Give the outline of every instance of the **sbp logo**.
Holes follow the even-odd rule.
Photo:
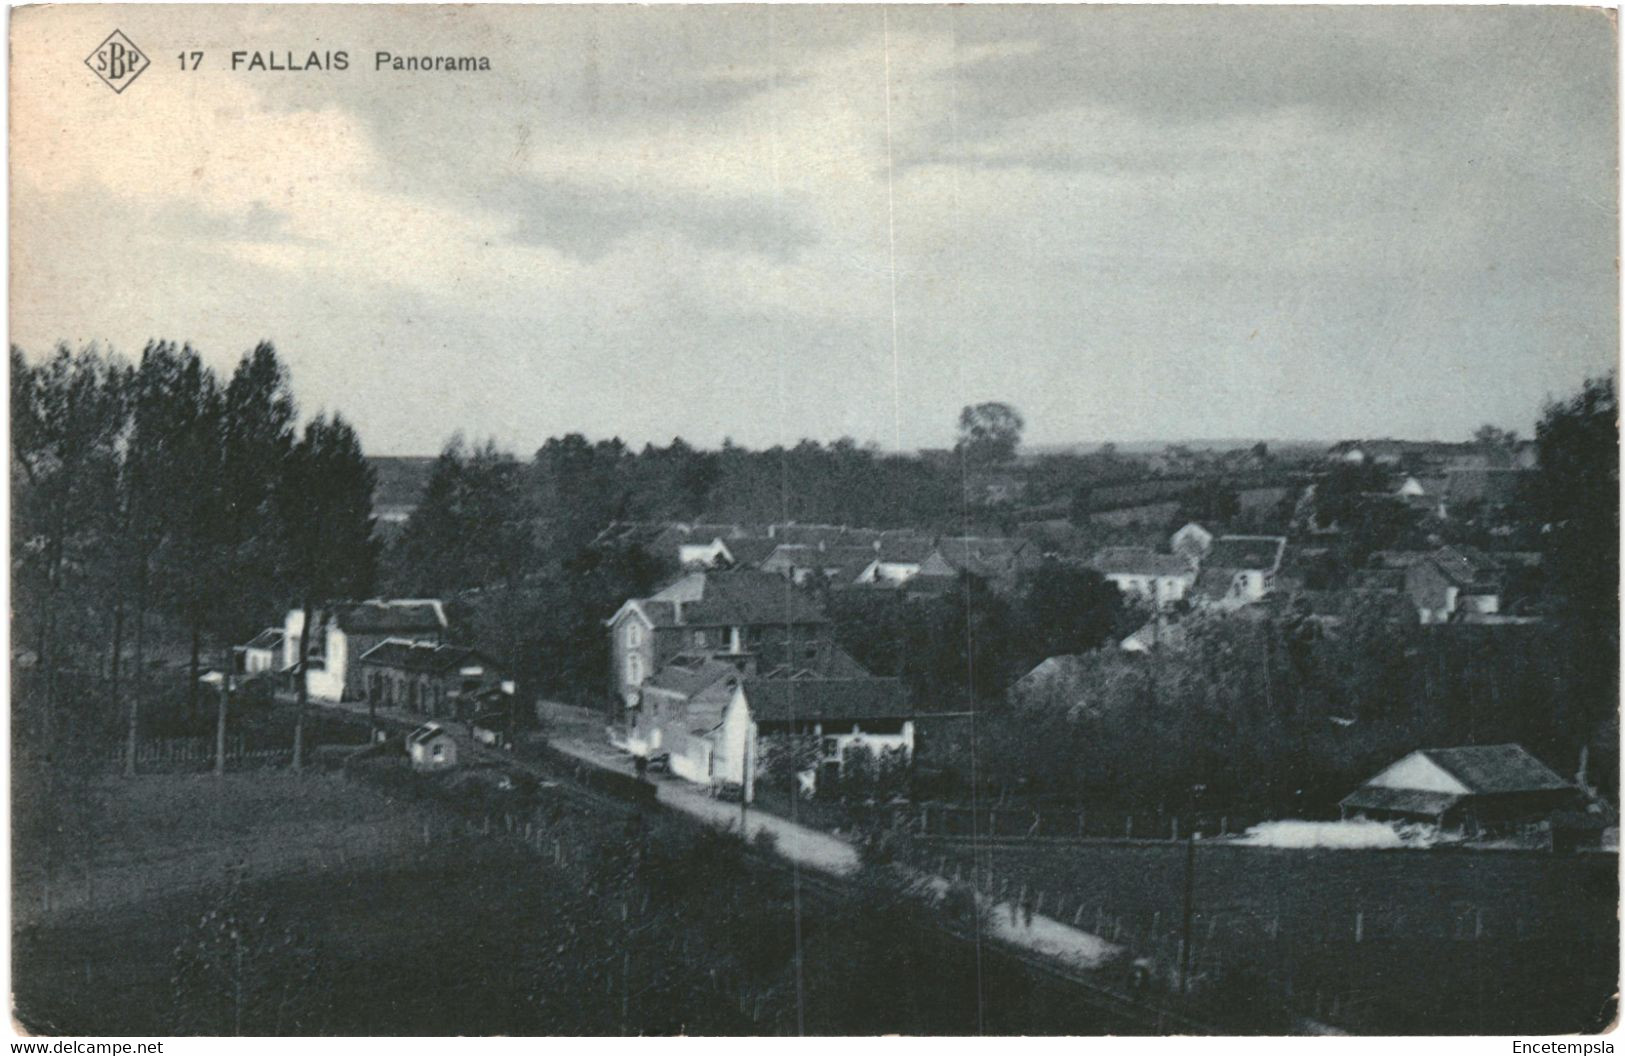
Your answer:
[[[85,60],[87,66],[105,83],[117,93],[122,93],[150,64],[149,60],[122,32],[115,30]]]

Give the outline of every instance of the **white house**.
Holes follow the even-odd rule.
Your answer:
[[[1258,602],[1274,590],[1276,573],[1280,570],[1287,540],[1281,536],[1225,535],[1215,539],[1209,549],[1191,593],[1194,599],[1206,605],[1221,608],[1233,608]]]
[[[307,686],[311,699],[336,702],[345,699],[360,699],[364,694],[358,657],[392,636],[433,644],[441,641],[448,624],[441,602],[433,599],[375,599],[357,603],[342,603],[325,610],[317,610],[308,645]],[[304,610],[297,608],[288,611],[283,628],[282,670],[295,677],[300,640],[304,627]]]
[[[437,723],[428,723],[414,730],[406,736],[406,746],[413,768],[420,770],[432,770],[445,769],[455,766],[457,761],[456,743],[449,733]]]
[[[803,784],[813,788],[819,774],[839,773],[848,752],[859,744],[878,754],[895,750],[911,761],[915,743],[915,718],[898,679],[877,678],[741,678],[732,684],[724,704],[709,700],[684,713],[682,720],[663,722],[662,743],[672,774],[698,784],[740,786],[747,801],[752,800],[765,753],[775,738],[812,735],[818,743],[817,762]]]
[[[856,578],[856,582],[865,584],[902,585],[919,576],[953,577],[958,573],[941,553],[933,540],[924,538],[890,538],[882,541],[875,558],[866,565]]]
[[[1183,557],[1171,554],[1159,554],[1145,548],[1113,547],[1101,550],[1091,563],[1093,568],[1128,597],[1139,599],[1158,607],[1165,607],[1182,600],[1197,578],[1197,569]]]

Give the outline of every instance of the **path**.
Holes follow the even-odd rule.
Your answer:
[[[687,814],[717,828],[738,832],[743,813],[746,839],[754,840],[765,831],[772,835],[778,855],[798,865],[840,878],[855,872],[860,864],[857,849],[837,837],[756,808],[718,800],[696,786],[671,775],[648,775],[661,806]],[[1123,952],[1120,946],[1042,914],[1019,919],[1012,903],[991,902],[989,931],[995,938],[1081,969],[1098,967]],[[544,701],[537,710],[549,726],[548,746],[594,766],[629,775],[636,773],[632,757],[608,744],[601,719],[585,709]],[[453,736],[463,757],[503,763],[544,778],[552,776],[523,759],[523,743],[516,754],[474,743],[465,724],[457,720],[432,720],[390,708],[377,708],[378,719],[394,727],[415,726],[427,721],[438,721]],[[363,716],[369,714],[365,703],[319,704]],[[923,877],[930,883],[946,887],[946,878]]]

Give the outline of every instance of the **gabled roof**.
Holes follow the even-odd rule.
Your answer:
[[[1192,564],[1184,558],[1177,555],[1156,553],[1148,548],[1132,547],[1107,547],[1098,552],[1091,563],[1092,568],[1105,575],[1176,576],[1188,575],[1193,572]]]
[[[914,711],[898,678],[871,678],[747,679],[741,685],[751,714],[756,721],[830,721],[912,717]]]
[[[644,683],[644,688],[687,698],[730,678],[737,679],[742,677],[740,669],[735,664],[704,655],[684,655],[672,659]]]
[[[449,625],[440,601],[436,599],[375,599],[364,602],[340,604],[334,607],[331,618],[347,633],[367,635],[429,633],[442,631]]]
[[[1010,571],[1018,560],[1030,549],[1032,544],[1027,539],[1007,537],[959,537],[945,536],[937,541],[937,549],[955,570],[984,574]]]
[[[744,537],[736,539],[727,539],[723,541],[735,567],[744,568],[756,568],[771,555],[778,544],[773,539],[754,537]]]
[[[450,737],[449,733],[437,723],[429,723],[415,729],[408,734],[406,740],[408,744],[423,744],[442,736]]]
[[[828,622],[826,616],[816,603],[781,576],[753,569],[699,571],[683,576],[649,598],[638,601],[637,605],[655,626],[742,626],[784,624],[815,624]]]
[[[1501,744],[1420,750],[1421,754],[1458,779],[1475,794],[1494,794],[1533,791],[1554,791],[1571,788],[1571,784],[1556,773],[1518,744]]]
[[[1459,802],[1462,796],[1450,793],[1371,786],[1363,786],[1340,800],[1340,806],[1357,810],[1377,810],[1431,817],[1437,817]]]
[[[471,664],[495,667],[499,666],[486,655],[473,648],[390,638],[370,648],[359,657],[359,662],[376,666],[390,667],[416,673],[443,674]]]
[[[281,647],[285,639],[283,628],[265,628],[246,644],[245,648],[252,649],[275,649]]]
[[[1203,560],[1204,568],[1218,568],[1251,571],[1275,571],[1279,566],[1286,543],[1285,537],[1253,535],[1226,535],[1215,538]]]
[[[1475,587],[1486,588],[1495,585],[1501,571],[1498,563],[1488,555],[1470,546],[1459,545],[1442,548],[1433,554],[1431,560],[1451,581],[1462,587]]]

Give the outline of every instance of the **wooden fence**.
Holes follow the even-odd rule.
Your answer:
[[[160,773],[206,771],[216,766],[217,742],[211,737],[192,738],[152,738],[139,741],[136,748],[135,761],[137,773]],[[235,770],[285,766],[291,763],[292,747],[249,747],[242,736],[228,738],[225,747],[225,768]],[[99,762],[108,770],[121,770],[126,764],[128,753],[127,743],[102,752]],[[312,748],[307,739],[307,755]]]

